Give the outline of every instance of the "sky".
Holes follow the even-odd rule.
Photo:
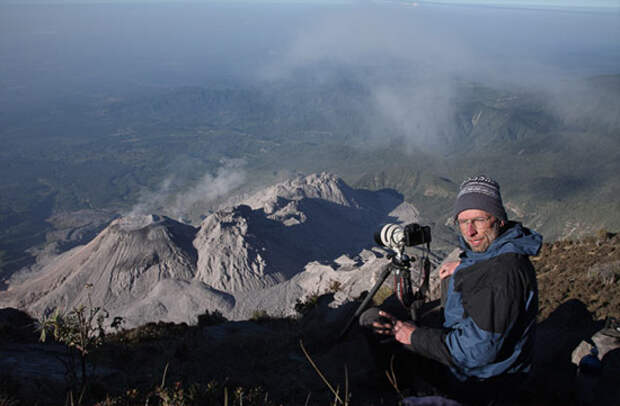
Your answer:
[[[620,13],[597,13],[449,6],[420,3],[418,7],[388,2],[341,5],[292,4],[206,3],[140,3],[21,7],[4,5],[0,16],[0,110],[25,108],[54,99],[66,101],[75,95],[102,93],[116,97],[120,91],[137,87],[209,86],[214,83],[236,83],[240,81],[283,81],[311,71],[317,77],[327,77],[335,70],[355,75],[364,72],[379,72],[374,89],[379,100],[393,107],[394,119],[401,120],[410,113],[396,111],[404,98],[439,91],[449,78],[537,85],[579,76],[620,73]],[[409,86],[399,86],[388,79],[405,73]],[[449,97],[448,89],[441,94]],[[605,2],[594,0],[587,4]]]
[[[620,0],[534,0],[504,0],[500,1],[494,0],[432,0],[427,3],[462,5],[482,5],[498,7],[511,7],[562,8],[570,8],[574,7],[581,8],[620,8]],[[424,0],[419,3],[424,3]]]
[[[424,0],[0,0],[0,4],[6,3],[17,4],[31,3],[46,4],[59,4],[63,3],[70,4],[80,3],[84,4],[93,3],[116,3],[120,4],[141,3],[186,3],[190,2],[203,3],[225,2],[254,3],[269,3],[290,4],[299,3],[322,4],[337,4],[400,3],[419,4],[426,3],[460,5],[481,5],[499,7],[573,8],[616,9],[620,9],[620,0],[500,0],[432,0],[428,1]]]

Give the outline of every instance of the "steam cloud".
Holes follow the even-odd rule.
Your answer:
[[[346,72],[348,79],[357,80],[372,96],[376,111],[389,127],[395,128],[408,139],[411,147],[435,147],[441,145],[438,136],[454,132],[452,120],[457,81],[471,81],[506,89],[528,90],[546,93],[554,111],[563,116],[583,113],[585,109],[573,103],[589,93],[592,99],[599,99],[596,89],[573,90],[575,83],[585,77],[605,73],[617,73],[619,55],[617,45],[608,39],[620,36],[618,18],[600,13],[581,13],[461,7],[406,7],[402,5],[335,8],[303,23],[287,48],[261,71],[263,78],[275,81],[310,73],[315,75],[317,81],[328,80],[339,72]],[[617,115],[611,114],[596,119],[617,122]],[[565,98],[567,94],[579,94],[579,99]],[[574,26],[589,27],[577,33]]]
[[[172,175],[164,180],[156,191],[144,191],[138,201],[127,215],[131,216],[161,213],[177,219],[181,219],[189,216],[193,208],[197,205],[204,205],[226,196],[232,191],[243,185],[246,179],[245,164],[244,160],[223,160],[221,167],[217,169],[215,175],[208,173],[204,174],[196,184],[189,186],[182,176]]]
[[[433,147],[436,142],[435,135],[451,131],[451,124],[444,118],[450,116],[454,106],[450,103],[453,94],[451,78],[460,73],[475,70],[473,65],[476,58],[467,45],[443,26],[426,19],[418,11],[406,8],[360,7],[333,12],[310,22],[300,32],[280,59],[265,67],[262,72],[264,77],[271,80],[278,80],[295,75],[297,71],[307,69],[313,72],[322,72],[320,78],[328,80],[330,76],[325,71],[332,67],[340,67],[369,91],[376,111],[388,125],[407,137],[411,147]]]

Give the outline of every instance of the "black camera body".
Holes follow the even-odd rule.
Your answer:
[[[431,241],[431,230],[430,226],[422,226],[416,223],[412,223],[404,226],[404,238],[405,246],[413,246],[432,242]]]
[[[413,246],[431,242],[431,230],[429,226],[421,226],[416,223],[411,223],[403,227],[397,224],[390,223],[383,226],[380,231],[376,232],[374,235],[375,242],[384,247],[388,247],[398,252],[402,253],[402,249],[407,246]]]

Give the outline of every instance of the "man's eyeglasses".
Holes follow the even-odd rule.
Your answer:
[[[467,229],[470,223],[473,225],[476,230],[481,230],[488,226],[489,222],[489,220],[494,216],[488,216],[484,217],[478,217],[471,219],[460,219],[456,221],[461,229]]]

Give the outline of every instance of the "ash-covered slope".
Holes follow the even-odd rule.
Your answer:
[[[295,304],[308,301],[309,297],[329,293],[333,293],[329,307],[337,307],[351,300],[360,296],[362,292],[370,290],[377,282],[380,272],[389,262],[383,250],[379,249],[361,251],[359,255],[353,256],[343,255],[333,261],[327,262],[314,261],[307,264],[302,272],[297,274],[289,280],[271,287],[255,291],[250,295],[238,295],[235,307],[229,316],[233,318],[241,318],[256,311],[265,311],[271,315],[280,317],[296,315]]]
[[[306,264],[312,261],[331,261],[344,253],[355,255],[372,244],[372,236],[381,223],[398,221],[409,222],[418,221],[418,211],[411,205],[404,202],[402,196],[390,190],[373,192],[352,189],[340,179],[330,174],[323,173],[293,179],[266,189],[245,200],[244,204],[214,213],[203,221],[194,244],[198,251],[197,279],[217,289],[233,293],[253,290],[268,287],[289,279],[303,270]]]
[[[160,281],[167,279],[191,280],[194,276],[197,254],[192,244],[196,229],[165,217],[149,215],[120,218],[114,221],[88,244],[77,247],[60,255],[32,275],[17,275],[0,298],[1,304],[26,308],[35,314],[40,314],[46,309],[58,307],[65,309],[87,303],[89,294],[93,305],[103,305],[111,312],[122,312],[136,302],[144,299]]]
[[[242,204],[217,211],[204,219],[199,229],[159,216],[134,216],[117,219],[88,244],[76,247],[43,265],[36,273],[17,275],[9,284],[8,290],[0,293],[0,306],[15,306],[38,315],[52,308],[68,309],[91,300],[94,305],[105,307],[111,314],[125,317],[128,327],[159,320],[193,323],[201,312],[218,310],[228,318],[247,319],[258,307],[269,312],[290,313],[296,299],[321,290],[333,279],[344,285],[358,284],[355,270],[363,268],[365,260],[374,261],[384,255],[362,255],[356,265],[345,267],[348,273],[336,277],[334,273],[343,269],[342,265],[326,266],[345,253],[354,258],[364,249],[373,246],[372,235],[383,222],[418,222],[418,211],[394,191],[387,190],[374,192],[352,189],[336,176],[321,174],[297,178],[266,189],[249,198]],[[361,276],[367,288],[343,286],[343,291],[355,296],[372,285],[372,279],[366,272]]]

